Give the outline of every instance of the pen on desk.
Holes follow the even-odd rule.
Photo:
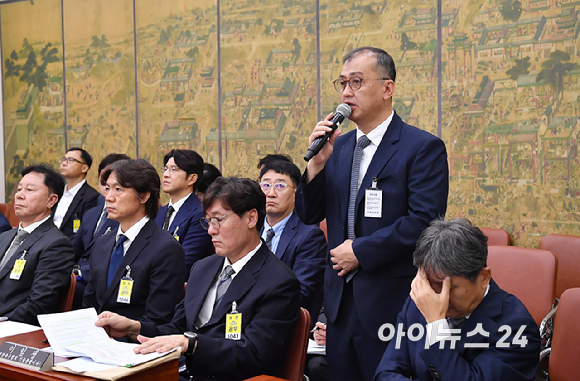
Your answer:
[[[9,319],[6,317],[0,317],[0,322],[6,321]]]

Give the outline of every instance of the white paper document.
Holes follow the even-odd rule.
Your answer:
[[[134,366],[163,356],[171,351],[163,353],[135,354],[133,349],[140,344],[121,342],[109,338],[103,327],[96,327],[95,323],[98,318],[94,308],[84,309],[61,313],[44,315],[39,315],[38,319],[50,344],[56,355],[66,357],[87,357],[97,363],[115,366]],[[86,366],[89,359],[73,362],[74,371],[90,371],[91,366]]]
[[[325,345],[321,345],[317,344],[314,340],[310,339],[309,340],[307,351],[307,354],[316,355],[326,355],[326,349]]]
[[[52,348],[57,356],[67,357],[78,356],[78,354],[69,351],[65,348],[75,344],[90,343],[106,339],[109,340],[108,335],[102,327],[96,327],[94,323],[98,320],[95,308],[88,308],[68,312],[40,315],[38,316],[38,320]]]
[[[2,321],[0,324],[0,338],[36,331],[41,329],[40,327],[23,323],[11,321]]]
[[[66,367],[72,370],[72,371],[80,373],[85,372],[90,372],[101,371],[109,369],[113,367],[112,365],[96,363],[92,359],[84,357],[80,357],[78,358],[58,363],[57,365]]]

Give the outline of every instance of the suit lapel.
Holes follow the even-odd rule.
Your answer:
[[[198,204],[199,200],[195,194],[196,193],[192,193],[180,208],[170,226],[169,232],[173,234],[176,228],[182,224],[193,211],[196,207],[196,200]]]
[[[327,175],[337,175],[337,184],[343,184],[343,191],[339,193],[338,197],[339,199],[338,205],[340,205],[340,211],[341,221],[346,221],[349,201],[351,170],[356,140],[356,129],[350,135],[341,150],[340,155],[339,163],[348,163],[348,167],[341,168],[337,168],[338,173],[334,174],[327,173]]]
[[[126,270],[126,265],[130,266],[149,243],[156,224],[153,220],[149,220],[143,227],[130,246],[128,250],[125,254],[117,270],[105,295],[105,301],[111,296]]]
[[[9,248],[16,235],[18,231],[18,228],[13,228],[8,234],[8,232],[3,235],[6,240],[8,240],[2,243],[2,256],[0,260],[1,261]],[[9,259],[5,266],[4,267],[0,272],[0,279],[4,278],[9,272],[11,272],[13,266],[13,262]]]
[[[62,222],[61,227],[66,225],[69,220],[73,217],[72,215],[73,213],[76,209],[80,201],[83,197],[86,189],[87,183],[85,182],[81,187],[74,197],[64,217]],[[77,216],[78,219],[82,218],[82,216]]]
[[[107,253],[102,261],[92,261],[91,266],[95,265],[99,268],[103,268],[102,274],[104,274],[105,280],[100,279],[100,280],[96,282],[97,292],[98,295],[104,295],[107,291],[107,282],[108,268],[113,249],[116,243],[116,232],[111,232],[103,237],[103,243],[99,245],[100,251]],[[97,273],[95,268],[92,273]]]
[[[402,125],[402,120],[394,113],[393,118],[374,155],[372,160],[362,181],[357,194],[357,200],[355,210],[355,215],[365,194],[365,190],[371,187],[373,177],[377,177],[393,156],[397,151],[396,142],[399,141]]]
[[[295,235],[295,230],[298,223],[298,218],[295,212],[293,210],[292,214],[282,232],[276,251],[275,255],[281,259],[284,255],[287,248],[292,239]]]
[[[223,266],[224,258],[216,255],[214,262],[209,265],[194,281],[195,285],[194,296],[192,297],[185,298],[184,307],[187,311],[186,315],[188,318],[188,327],[192,328],[202,308],[210,288],[211,288]]]
[[[11,272],[15,262],[22,254],[25,250],[28,251],[34,244],[37,240],[44,236],[45,232],[50,229],[53,224],[52,218],[50,218],[39,226],[29,235],[25,239],[20,246],[8,261],[0,273],[0,279],[4,278],[7,274]],[[7,251],[18,230],[17,228],[13,229],[14,234],[10,240],[6,249]]]
[[[235,277],[224,295],[222,300],[215,310],[214,310],[210,319],[206,325],[208,326],[219,322],[224,315],[231,311],[232,302],[236,301],[237,302],[253,287],[256,282],[254,275],[256,272],[260,270],[265,260],[269,254],[269,251],[263,242],[262,245],[256,253]]]

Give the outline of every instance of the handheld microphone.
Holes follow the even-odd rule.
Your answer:
[[[320,152],[320,151],[335,131],[340,125],[344,119],[349,117],[352,111],[350,105],[343,103],[338,105],[330,122],[332,122],[331,130],[323,135],[318,137],[313,141],[303,159],[308,162],[313,157]]]

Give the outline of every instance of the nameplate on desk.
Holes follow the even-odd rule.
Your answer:
[[[43,371],[51,370],[54,364],[54,358],[53,353],[42,351],[39,349],[26,346],[10,342],[3,342],[0,346],[0,362],[7,364],[32,370]]]

